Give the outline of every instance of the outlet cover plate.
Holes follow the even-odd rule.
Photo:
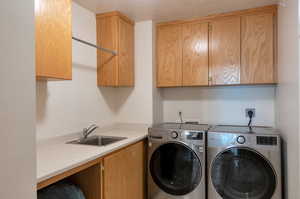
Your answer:
[[[246,108],[245,110],[245,114],[246,118],[249,118],[248,113],[250,111],[254,112],[253,113],[253,117],[252,117],[253,119],[256,115],[256,109],[254,108]]]

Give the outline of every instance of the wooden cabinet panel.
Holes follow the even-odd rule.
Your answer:
[[[134,86],[134,23],[129,19],[125,16],[118,12],[109,12],[111,13],[97,14],[97,44],[102,47],[116,51],[118,55],[113,55],[109,53],[102,51],[98,51],[97,56],[98,62],[97,60],[98,82],[99,86]]]
[[[133,86],[134,84],[134,34],[134,30],[131,24],[122,19],[119,19],[119,32],[120,30],[119,39],[119,70],[118,74],[119,80],[119,84],[123,86]]]
[[[183,86],[203,86],[208,85],[208,23],[191,23],[183,25],[183,63],[182,67],[183,73]]]
[[[277,13],[277,5],[261,7],[227,13],[211,15],[197,19],[158,23],[157,26],[157,87],[201,86],[252,84],[269,84],[276,83],[276,79],[277,71],[276,67],[277,61],[277,23],[276,19]]]
[[[101,194],[101,188],[102,184],[101,179],[102,179],[101,172],[101,165],[102,159],[96,159],[67,171],[63,173],[59,174],[37,184],[37,190],[40,190],[57,182],[67,179],[67,181],[70,181],[80,187],[84,194],[86,198],[87,199],[102,199]]]
[[[236,84],[240,84],[240,16],[236,17],[227,17],[220,19],[215,20],[211,22],[210,45],[210,80],[210,85],[217,85]]]
[[[169,25],[165,26],[158,27],[157,32],[157,87],[165,87],[182,86],[182,25]]]
[[[104,199],[141,199],[145,198],[145,147],[144,142],[140,142],[110,155],[104,158]]]
[[[38,79],[72,79],[72,46],[71,11],[71,0],[35,0],[35,33],[36,45],[35,43],[36,51],[36,75]]]
[[[273,13],[267,13],[269,14],[264,14],[244,16],[242,18],[241,25],[242,23],[241,63],[241,84],[254,84],[275,83],[274,50],[274,18]]]
[[[97,51],[97,59],[98,65],[97,69],[98,73],[98,85],[105,86],[117,86],[118,82],[117,80],[118,70],[118,56],[115,56],[110,53],[103,51]],[[119,19],[116,15],[112,17],[106,18],[102,18],[97,20],[97,42],[101,47],[113,50],[118,51],[118,27]]]
[[[101,182],[101,164],[99,163],[74,175],[69,178],[70,181],[80,187],[84,194],[86,199],[102,199],[101,194]]]

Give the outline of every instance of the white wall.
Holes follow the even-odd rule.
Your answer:
[[[73,77],[72,81],[37,82],[37,136],[38,140],[77,132],[91,123],[96,123],[100,126],[108,126],[117,123],[131,123],[152,124],[154,118],[153,111],[153,93],[157,91],[153,86],[154,73],[153,68],[153,56],[154,51],[153,44],[153,25],[152,21],[136,22],[135,29],[135,86],[128,88],[109,88],[97,87],[96,79],[97,77],[96,70],[97,66],[96,53],[95,49],[73,41]],[[95,15],[91,12],[73,2],[73,35],[80,38],[96,44],[96,22]]]
[[[182,111],[183,119],[186,120],[199,121],[200,123],[213,124],[224,124],[247,125],[249,118],[245,118],[245,108],[256,108],[256,116],[253,120],[253,125],[275,126],[275,109],[274,105],[275,97],[275,86],[235,86],[231,87],[191,88],[167,88],[163,90],[163,99],[164,121],[167,122],[179,122],[178,111]]]
[[[300,4],[298,0],[298,53],[299,53],[300,50]],[[298,79],[300,76],[300,58],[299,54],[298,55],[298,63],[299,67],[298,74],[299,74]],[[300,147],[297,148],[299,148],[298,159],[299,161],[298,166],[298,170],[300,170]],[[300,109],[300,91],[299,90],[298,102],[299,100],[298,104],[299,108]],[[300,143],[300,129],[298,125],[299,139],[298,143]],[[298,182],[299,184],[297,185],[300,185],[300,172],[297,173],[299,173]],[[298,124],[300,124],[300,117],[298,116],[299,122],[298,120]],[[300,195],[300,189],[298,194]],[[300,78],[298,81],[299,81],[298,83],[300,82]],[[299,110],[298,114],[300,113],[300,110]],[[299,88],[300,89],[300,85]]]
[[[73,77],[72,81],[50,81],[46,82],[38,81],[37,86],[37,138],[42,139],[77,132],[92,123],[96,123],[100,126],[106,126],[114,123],[115,115],[114,92],[116,91],[112,88],[99,89],[97,86],[96,63],[96,49],[80,43],[73,41]],[[72,11],[73,19],[73,35],[84,40],[96,43],[96,21],[95,14],[73,3]]]
[[[254,124],[259,125],[275,126],[275,92],[276,88],[273,86],[264,86],[250,87],[252,86],[237,87],[193,88],[172,88],[156,89],[155,52],[155,23],[151,21],[144,21],[136,24],[135,29],[135,76],[136,80],[134,88],[121,88],[117,89],[116,106],[117,122],[138,123],[146,123],[171,122],[178,121],[178,111],[181,110],[185,119],[190,120],[198,121],[202,123],[235,124],[247,124],[248,120],[245,116],[245,108],[256,108],[256,116],[254,119]]]
[[[1,45],[0,50],[0,93],[0,133],[1,137],[0,142],[0,160],[1,164],[0,168],[0,199],[32,199],[36,198],[35,184],[36,180],[35,124],[35,76],[34,53],[34,1],[27,1],[11,0],[1,2],[0,11],[0,20],[1,32],[0,41]]]
[[[164,116],[163,106],[162,89],[156,87],[157,83],[156,72],[157,74],[156,65],[156,24],[154,21],[152,24],[152,35],[153,33],[152,40],[152,55],[153,63],[152,80],[152,84],[153,90],[152,88],[153,96],[153,122],[154,124],[163,122],[163,114]]]
[[[248,87],[186,88],[157,89],[155,82],[155,24],[151,21],[144,21],[135,24],[135,86],[131,88],[97,88],[96,83],[96,51],[92,48],[73,42],[74,48],[73,59],[74,63],[73,70],[73,80],[69,82],[39,82],[37,88],[38,98],[38,123],[37,127],[38,133],[38,138],[44,138],[76,132],[93,121],[102,126],[114,123],[145,123],[149,124],[163,121],[178,121],[177,111],[182,110],[185,120],[196,120],[202,123],[239,124],[246,124],[248,120],[245,116],[244,109],[248,107],[257,109],[257,114],[253,124],[271,126],[275,125],[275,109],[274,105],[275,95],[275,88],[271,86]],[[74,3],[73,10],[73,28],[74,35],[92,42],[96,41],[96,31],[95,16],[90,12],[80,7]]]
[[[116,121],[122,123],[137,123],[152,124],[153,120],[153,57],[153,25],[152,21],[143,21],[135,24],[135,86],[132,88],[120,88],[116,89],[117,94],[116,99],[116,106],[117,110]]]
[[[277,92],[277,125],[281,131],[284,143],[283,147],[284,149],[284,162],[285,170],[284,175],[286,182],[285,186],[286,190],[286,198],[291,199],[300,198],[299,191],[299,116],[299,52],[297,40],[298,32],[298,0],[288,0],[290,1],[285,1],[286,7],[279,6],[278,27],[278,62],[279,86]]]

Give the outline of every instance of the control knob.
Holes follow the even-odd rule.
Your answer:
[[[243,136],[238,136],[237,139],[237,143],[242,144],[244,144],[246,142],[246,138]]]
[[[178,138],[178,132],[174,131],[171,133],[171,137],[174,139]]]

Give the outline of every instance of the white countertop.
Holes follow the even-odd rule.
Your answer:
[[[109,129],[96,131],[91,135],[101,135],[112,136],[127,137],[127,139],[119,141],[115,143],[105,146],[93,146],[74,144],[66,144],[66,142],[74,140],[79,138],[79,134],[74,134],[66,136],[58,137],[50,139],[37,142],[37,182],[40,182],[62,173],[76,167],[95,159],[96,159],[114,151],[143,139],[147,136],[147,125],[119,125]]]

